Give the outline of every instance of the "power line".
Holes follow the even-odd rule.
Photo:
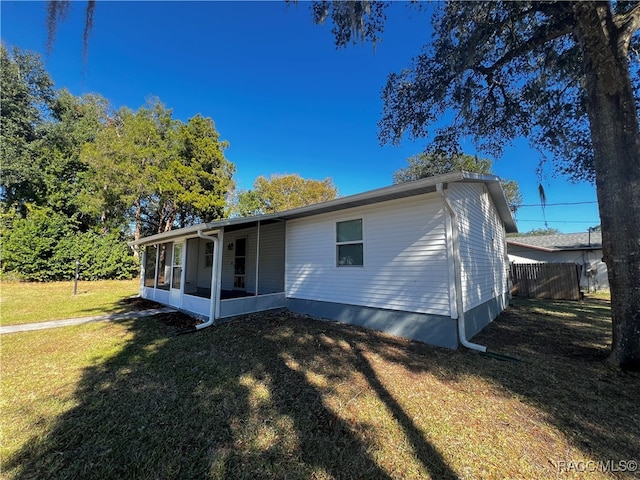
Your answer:
[[[598,221],[572,221],[568,220],[564,221],[558,221],[548,220],[545,222],[550,223],[572,223],[593,224],[597,224],[600,222]],[[544,223],[544,220],[532,220],[516,219],[516,222],[535,222]]]
[[[560,203],[532,204],[525,204],[517,205],[518,208],[523,207],[536,207],[559,206],[576,205],[591,204],[596,204],[599,202],[595,201],[586,201],[584,202],[564,202]]]

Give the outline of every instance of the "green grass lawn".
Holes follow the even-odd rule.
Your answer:
[[[85,281],[78,281],[77,295],[74,296],[74,282],[27,283],[17,282],[3,282],[0,286],[0,324],[7,325],[88,316],[125,311],[126,307],[120,303],[124,299],[138,293],[139,285],[139,279],[127,280]]]
[[[522,359],[520,363],[497,360],[474,352],[440,349],[349,326],[279,312],[245,317],[189,335],[172,336],[179,314],[119,322],[103,322],[59,329],[2,336],[2,478],[109,479],[254,479],[258,478],[469,479],[634,478],[631,472],[604,473],[595,462],[640,461],[640,376],[618,371],[604,362],[609,342],[610,313],[607,300],[589,299],[583,302],[551,302],[519,300],[473,340]]]

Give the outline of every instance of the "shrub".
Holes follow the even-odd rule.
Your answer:
[[[5,275],[15,276],[31,281],[46,281],[72,279],[75,273],[76,259],[80,261],[80,277],[86,280],[133,278],[137,270],[136,262],[122,235],[117,232],[102,234],[93,231],[79,232],[71,219],[48,208],[29,206],[27,217],[21,218],[11,213],[3,213],[2,243],[1,247],[2,269]]]

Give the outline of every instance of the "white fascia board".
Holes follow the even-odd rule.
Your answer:
[[[437,183],[443,184],[461,182],[485,183],[493,199],[495,205],[508,233],[517,232],[517,228],[512,214],[501,186],[499,177],[488,174],[480,174],[468,172],[456,172],[389,186],[316,204],[283,211],[278,213],[257,216],[228,219],[206,223],[162,233],[139,239],[128,243],[131,246],[159,243],[174,238],[196,234],[199,230],[210,231],[228,226],[248,224],[268,220],[287,220],[331,212],[354,207],[372,204],[396,198],[402,198],[429,192],[435,192]]]

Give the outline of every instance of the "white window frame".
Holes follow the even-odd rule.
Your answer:
[[[205,263],[204,268],[212,268],[213,264],[214,248],[214,243],[211,241],[206,241],[205,244],[205,248],[204,257]],[[211,246],[210,251],[209,250],[209,246],[210,248]]]
[[[364,268],[366,263],[365,256],[364,240],[365,236],[365,220],[363,216],[358,217],[336,220],[334,227],[335,251],[335,264],[336,268]],[[361,221],[361,240],[352,240],[340,242],[338,240],[338,224],[352,222],[355,221]],[[362,251],[362,264],[341,264],[339,261],[340,257],[339,253],[340,249],[339,247],[345,245],[361,245]]]

